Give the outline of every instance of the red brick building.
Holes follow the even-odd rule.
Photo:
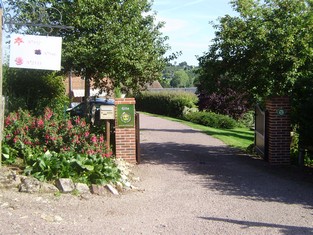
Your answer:
[[[69,75],[65,78],[64,85],[65,83],[66,93],[70,98],[72,103],[73,102],[82,102],[84,98],[85,94],[85,80],[81,77],[73,75],[73,76],[70,77]],[[106,92],[102,93],[99,93],[99,89],[93,89],[93,82],[91,82],[91,86],[90,93],[91,96],[105,97],[110,96],[108,97],[112,96]]]

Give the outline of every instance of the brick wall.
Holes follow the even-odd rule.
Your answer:
[[[266,108],[268,117],[267,122],[267,142],[268,148],[267,157],[270,164],[275,165],[286,165],[290,164],[290,155],[291,133],[291,128],[290,113],[291,109],[290,105],[289,98],[285,97],[276,97],[272,98],[266,102]]]
[[[69,94],[69,87],[70,89],[69,82],[69,75],[66,75],[64,80],[64,84],[67,97],[68,95],[71,99],[72,102],[82,102],[84,97],[85,85],[85,80],[80,77],[81,76],[75,76],[74,73],[71,79],[71,85],[72,91],[71,97]],[[111,97],[113,96],[112,91],[108,93],[110,94],[106,94],[106,92],[103,92],[101,95],[100,93],[100,97]],[[83,91],[81,96],[74,97],[74,95],[73,91],[75,91],[76,90],[81,90]],[[105,81],[106,81],[108,87],[111,87],[112,85],[111,81],[110,81],[105,78],[102,79]],[[92,96],[94,85],[94,83],[92,79],[91,81],[91,94]],[[98,92],[99,89],[96,89],[96,92]]]
[[[116,152],[116,157],[119,158],[125,159],[127,161],[131,163],[136,163],[136,127],[128,128],[119,128],[117,124],[117,115],[116,113],[115,126],[115,130]],[[116,98],[115,101],[115,105],[116,107],[121,104],[134,104],[135,106],[135,99],[133,98]]]

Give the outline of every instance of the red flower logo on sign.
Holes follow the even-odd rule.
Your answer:
[[[21,57],[17,57],[15,60],[16,65],[22,65],[23,63],[23,58]]]
[[[14,42],[14,44],[18,44],[19,47],[21,43],[24,43],[23,38],[19,37],[17,37]]]

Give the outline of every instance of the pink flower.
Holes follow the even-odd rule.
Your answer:
[[[20,139],[17,137],[18,136],[14,137],[13,142],[15,143]]]
[[[67,123],[67,127],[68,129],[72,129],[73,127],[71,120],[68,120]]]
[[[90,133],[89,132],[85,132],[84,136],[87,137],[88,137]]]
[[[25,140],[24,143],[26,145],[32,145],[32,142],[29,140]]]
[[[112,156],[112,152],[111,151],[103,154],[102,155],[103,159],[104,157],[108,158]]]
[[[11,123],[10,117],[7,117],[5,120],[5,126],[9,126]]]
[[[52,138],[49,134],[45,134],[45,138],[46,142],[49,140],[53,139]]]
[[[92,136],[91,139],[91,140],[93,143],[97,143],[97,137],[96,136]]]
[[[39,128],[43,128],[44,126],[44,121],[42,119],[38,119],[40,120],[37,120],[37,127]]]
[[[31,125],[31,126],[33,129],[36,128],[36,122],[34,120]]]
[[[78,124],[80,123],[80,117],[79,116],[75,119],[75,123]]]

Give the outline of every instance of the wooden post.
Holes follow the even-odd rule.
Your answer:
[[[2,90],[3,83],[2,70],[2,37],[3,13],[3,9],[1,4],[0,6],[0,45],[0,166],[1,168],[2,160],[2,140],[3,136],[4,120],[4,108]]]
[[[106,147],[108,151],[110,148],[110,120],[106,120],[106,129],[105,127],[106,131]]]

